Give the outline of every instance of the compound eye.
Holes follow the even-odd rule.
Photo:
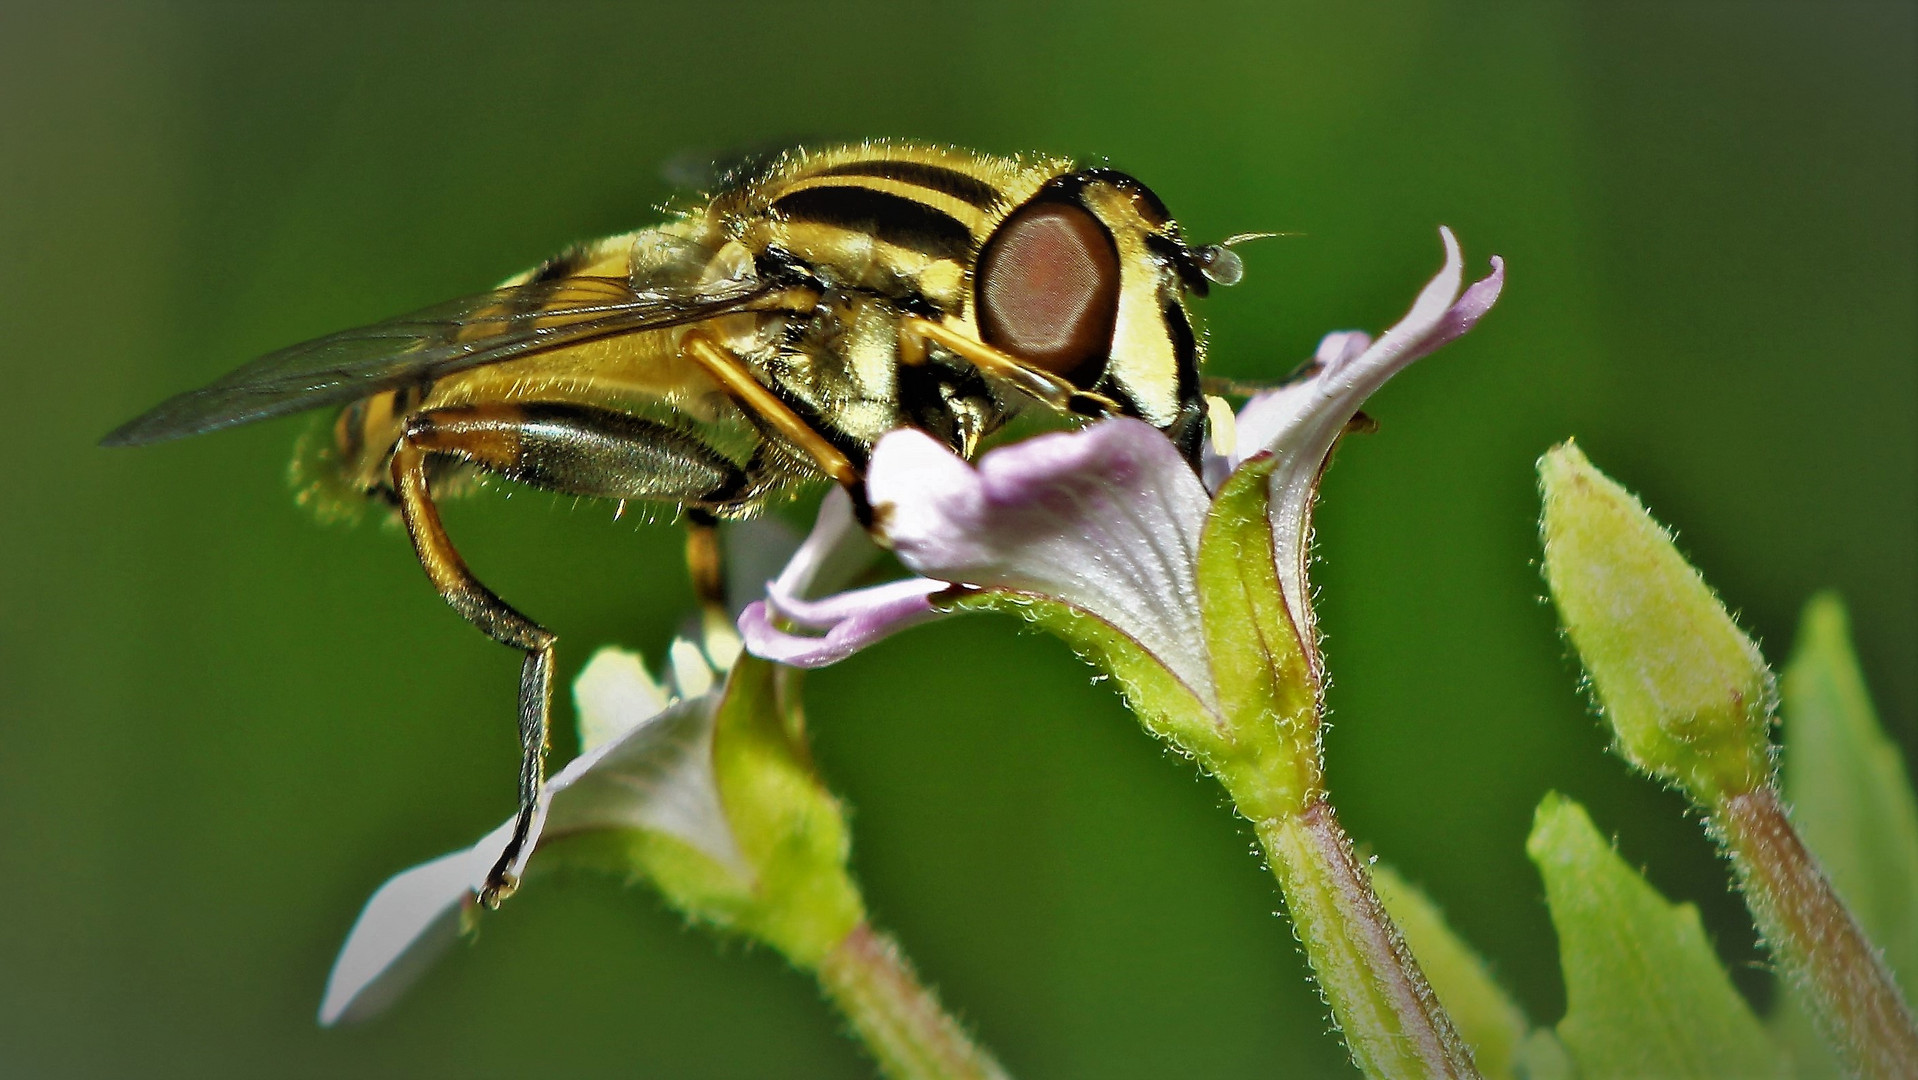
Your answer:
[[[1086,384],[1084,367],[1109,355],[1118,307],[1120,269],[1116,247],[1103,226],[1084,208],[1065,202],[1043,202],[1027,205],[1006,220],[987,243],[979,260],[975,285],[980,332],[985,342],[1041,369]]]

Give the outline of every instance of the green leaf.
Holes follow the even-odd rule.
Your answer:
[[[1372,884],[1386,910],[1401,931],[1432,988],[1472,1051],[1481,1073],[1489,1080],[1506,1080],[1516,1075],[1514,1069],[1521,1043],[1526,1039],[1530,1026],[1524,1014],[1493,978],[1484,961],[1449,928],[1440,909],[1421,891],[1384,864],[1371,866]]]
[[[1783,1057],[1726,975],[1706,938],[1694,906],[1670,904],[1622,860],[1577,804],[1555,793],[1547,795],[1538,808],[1526,851],[1544,878],[1552,919],[1558,934],[1569,1008],[1556,1032],[1584,1078],[1651,1078],[1787,1077]]]
[[[1783,675],[1783,769],[1786,793],[1799,834],[1823,865],[1836,890],[1876,944],[1883,948],[1885,960],[1910,1000],[1918,974],[1918,804],[1900,752],[1880,727],[1851,644],[1847,615],[1839,597],[1822,593],[1806,605],[1793,655]],[[1842,1076],[1838,1061],[1816,1030],[1809,1004],[1796,988],[1786,987],[1773,1024],[1805,1077]]]
[[[1834,1050],[1825,1040],[1818,1028],[1812,1005],[1801,990],[1783,986],[1769,1023],[1775,1040],[1790,1056],[1796,1080],[1846,1080],[1848,1074]]]
[[[1815,596],[1806,609],[1793,656],[1783,676],[1785,789],[1800,836],[1822,863],[1835,888],[1884,955],[1909,999],[1918,981],[1918,804],[1902,756],[1879,724],[1851,644],[1846,613],[1836,595]]]
[[[1572,443],[1550,450],[1538,463],[1544,506],[1542,525],[1545,575],[1562,622],[1585,667],[1621,755],[1638,768],[1681,787],[1702,807],[1754,789],[1770,777],[1768,727],[1773,699],[1771,675],[1754,643],[1738,628],[1716,596],[1636,498],[1596,469]]]

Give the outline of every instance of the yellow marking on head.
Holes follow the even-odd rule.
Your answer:
[[[1159,428],[1171,424],[1179,416],[1179,359],[1166,324],[1166,275],[1144,241],[1148,230],[1129,194],[1096,183],[1085,190],[1084,200],[1111,232],[1120,257],[1121,276],[1118,312],[1106,375],[1132,398],[1142,417]]]

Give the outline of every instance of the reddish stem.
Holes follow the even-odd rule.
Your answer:
[[[825,958],[817,968],[820,982],[888,1076],[900,1080],[1007,1080],[1005,1072],[986,1050],[974,1043],[956,1020],[944,1011],[933,992],[920,981],[893,941],[862,922]]]
[[[1479,1078],[1470,1052],[1423,975],[1406,942],[1380,902],[1331,804],[1320,798],[1291,819],[1266,823],[1259,831],[1280,882],[1294,926],[1356,1064],[1371,1078]]]
[[[1767,786],[1722,800],[1715,818],[1742,882],[1744,894],[1759,929],[1791,979],[1808,992],[1823,1032],[1854,1074],[1876,1080],[1918,1078],[1918,1025],[1879,955],[1789,821],[1775,789]]]

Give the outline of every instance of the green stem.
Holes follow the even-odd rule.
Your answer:
[[[823,959],[816,970],[823,989],[849,1022],[887,1076],[897,1080],[1006,1080],[1007,1074],[987,1051],[973,1042],[956,1019],[945,1012],[932,991],[920,982],[894,941],[861,922]]]
[[[1918,1077],[1918,1026],[1884,963],[1790,823],[1775,789],[1768,785],[1720,801],[1712,818],[1743,886],[1742,890],[1755,922],[1790,979],[1808,993],[1823,1032],[1853,1074],[1875,1080]]]
[[[1321,798],[1309,803],[1301,813],[1260,821],[1256,829],[1279,883],[1296,932],[1356,1065],[1371,1078],[1475,1078],[1479,1076],[1469,1051],[1425,979],[1399,931],[1384,910],[1330,803]]]

